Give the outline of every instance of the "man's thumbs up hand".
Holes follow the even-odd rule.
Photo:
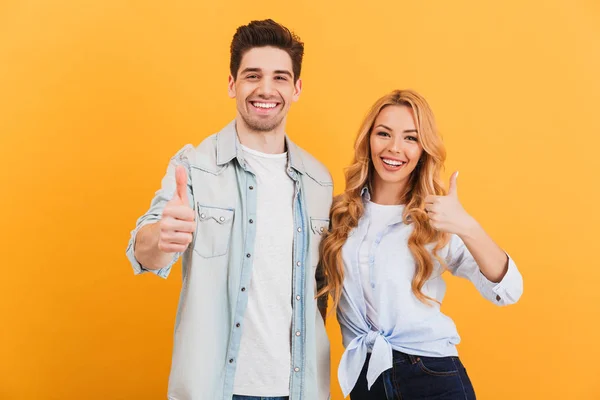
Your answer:
[[[196,228],[195,215],[194,211],[189,205],[187,189],[187,172],[183,166],[177,166],[176,171],[176,189],[173,197],[165,206],[160,223],[160,233],[158,245],[160,251],[167,253],[183,252],[192,241]]]

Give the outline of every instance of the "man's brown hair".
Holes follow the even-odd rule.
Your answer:
[[[257,47],[274,47],[286,51],[291,58],[294,78],[294,83],[299,79],[301,71],[301,67],[304,51],[304,45],[298,36],[282,25],[270,19],[259,21],[251,21],[248,25],[240,26],[234,34],[230,49],[230,72],[235,81],[244,54],[251,49]]]

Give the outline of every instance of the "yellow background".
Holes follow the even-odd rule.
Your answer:
[[[0,266],[0,399],[165,399],[170,362],[173,327],[180,285],[180,268],[176,268],[167,281],[151,276],[134,277],[124,254],[130,230],[158,187],[170,156],[187,142],[196,144],[234,118],[235,106],[226,93],[230,41],[236,27],[254,19],[273,18],[295,30],[306,43],[303,95],[291,111],[287,127],[291,137],[330,167],[338,194],[344,187],[342,171],[351,158],[353,138],[363,115],[378,96],[396,88],[413,88],[425,95],[434,109],[449,152],[445,177],[459,168],[459,194],[464,205],[517,261],[525,280],[525,292],[518,305],[499,309],[483,300],[469,282],[450,277],[444,311],[454,318],[464,342],[458,347],[480,399],[600,399],[599,359],[600,265],[598,260],[600,144],[600,3],[596,1],[398,1],[297,2],[110,0],[1,0],[0,5]],[[332,345],[332,398],[341,399],[335,369],[342,351],[338,326],[333,319],[327,322]]]

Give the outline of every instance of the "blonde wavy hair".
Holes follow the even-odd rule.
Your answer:
[[[449,235],[435,230],[430,224],[425,209],[425,198],[429,195],[445,195],[446,191],[441,182],[440,175],[446,156],[445,148],[435,124],[433,112],[424,98],[413,90],[395,90],[376,101],[366,116],[359,130],[355,143],[355,154],[352,163],[345,171],[346,187],[345,192],[334,199],[330,213],[331,229],[323,239],[320,248],[320,261],[326,284],[317,292],[317,297],[330,295],[333,300],[333,311],[337,308],[343,288],[344,272],[342,257],[342,248],[351,230],[356,227],[364,211],[362,191],[365,186],[372,192],[372,181],[375,171],[371,158],[370,137],[374,123],[381,110],[389,106],[405,106],[412,110],[419,141],[423,148],[423,152],[417,166],[411,175],[408,186],[402,196],[405,206],[403,217],[405,223],[415,225],[407,244],[416,263],[416,271],[412,281],[412,292],[423,303],[436,300],[423,294],[422,288],[433,272],[433,256],[445,267],[445,262],[437,255],[438,251],[448,243]],[[435,244],[431,253],[425,246],[430,244]]]

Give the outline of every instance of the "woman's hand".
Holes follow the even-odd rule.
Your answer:
[[[458,171],[453,173],[450,179],[449,190],[447,196],[436,196],[430,195],[425,198],[425,208],[431,224],[436,230],[452,234],[456,234],[460,236],[464,235],[477,224],[474,218],[469,215],[463,207],[459,200],[457,190],[457,181]]]

